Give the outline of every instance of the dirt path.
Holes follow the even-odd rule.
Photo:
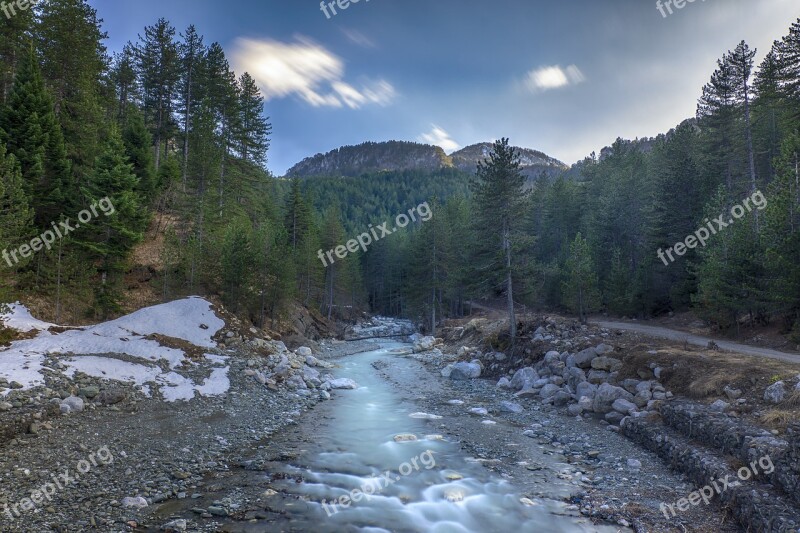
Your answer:
[[[685,341],[694,345],[706,347],[712,340],[722,350],[739,353],[755,357],[761,357],[795,363],[800,363],[800,355],[792,354],[775,350],[750,346],[734,342],[701,336],[657,326],[649,326],[633,323],[592,320],[591,323],[601,327],[640,333],[649,336],[681,342]]]

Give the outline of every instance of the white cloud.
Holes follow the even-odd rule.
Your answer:
[[[418,139],[421,143],[422,142],[443,148],[445,152],[450,153],[459,149],[460,145],[454,140],[453,140],[448,132],[434,124],[430,132],[422,134]]]
[[[565,69],[557,65],[537,68],[531,71],[527,74],[524,82],[526,87],[533,92],[555,89],[571,85],[576,85],[585,81],[585,77],[576,65],[570,65]]]
[[[342,32],[349,41],[354,44],[366,48],[376,48],[376,44],[368,37],[360,31],[348,28],[342,28]]]
[[[392,102],[396,95],[394,87],[383,79],[365,81],[359,89],[344,80],[345,70],[343,60],[325,48],[307,39],[300,39],[293,44],[270,40],[238,39],[232,56],[236,70],[249,72],[257,81],[266,100],[296,96],[315,107],[347,107],[355,109],[371,104],[386,106]]]

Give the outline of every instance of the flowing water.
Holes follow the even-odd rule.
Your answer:
[[[355,390],[336,391],[336,400],[320,405],[300,422],[301,437],[285,435],[282,448],[301,450],[290,461],[272,461],[268,474],[259,473],[260,479],[238,480],[243,485],[261,484],[262,490],[269,487],[279,492],[268,504],[274,512],[258,521],[227,523],[225,531],[266,531],[461,532],[566,531],[620,531],[617,527],[595,526],[580,517],[566,516],[561,503],[546,500],[528,501],[524,504],[513,486],[466,456],[457,443],[448,442],[435,433],[446,420],[413,418],[408,415],[419,410],[377,372],[372,364],[388,358],[397,359],[397,352],[406,345],[383,342],[379,349],[341,359],[336,374],[356,381],[360,387]],[[396,442],[395,436],[412,433],[418,440]],[[403,360],[410,372],[415,361]],[[229,489],[238,482],[233,479],[227,481]]]

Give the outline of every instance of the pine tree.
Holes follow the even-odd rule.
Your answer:
[[[151,131],[155,145],[155,168],[159,170],[163,156],[174,135],[176,127],[172,113],[179,79],[179,50],[175,39],[176,31],[166,19],[161,18],[152,26],[145,27],[144,36],[140,35],[137,50],[138,69],[142,88],[145,119]]]
[[[194,25],[190,25],[182,36],[183,41],[179,46],[181,61],[181,75],[178,87],[181,98],[180,112],[183,116],[183,154],[182,175],[183,191],[186,192],[188,176],[190,147],[190,138],[191,124],[196,105],[202,97],[200,84],[202,80],[200,71],[205,50],[202,36],[198,34]]]
[[[118,310],[118,291],[117,286],[130,250],[142,239],[142,229],[146,222],[146,215],[142,208],[141,200],[137,192],[138,180],[125,154],[124,144],[117,129],[113,127],[104,150],[95,163],[93,172],[82,191],[87,205],[100,207],[92,220],[81,227],[80,244],[96,262],[102,280],[96,292],[98,310],[104,317]]]
[[[67,153],[71,164],[72,179],[77,185],[82,185],[102,147],[102,137],[104,133],[102,100],[103,86],[101,81],[108,69],[108,58],[102,41],[108,37],[103,31],[95,9],[90,6],[87,0],[50,0],[40,4],[40,15],[35,31],[41,60],[43,76],[54,95],[56,114],[63,129]]]
[[[25,60],[20,63],[14,87],[0,118],[0,131],[3,135],[2,142],[7,144],[8,150],[20,161],[25,190],[36,213],[36,220],[39,227],[49,226],[50,222],[57,219],[59,214],[77,205],[77,200],[70,183],[70,167],[67,159],[62,132],[54,112],[53,101],[43,82],[35,53],[31,47]]]
[[[114,54],[112,65],[109,77],[116,96],[117,115],[118,121],[123,127],[127,126],[127,115],[128,111],[134,109],[135,104],[139,102],[141,97],[136,68],[136,48],[132,43],[128,42],[123,48],[122,52]]]
[[[271,126],[268,121],[263,115],[264,111],[264,99],[260,92],[255,81],[247,72],[240,77],[239,111],[240,117],[237,123],[237,130],[235,134],[237,149],[241,158],[245,161],[251,161],[262,166],[266,164],[266,154],[269,147],[269,138],[271,131]]]
[[[144,202],[148,202],[152,200],[159,184],[156,178],[152,149],[153,145],[152,138],[146,127],[142,113],[135,106],[131,106],[131,110],[126,113],[127,120],[122,133],[126,156],[133,166],[133,170],[138,179],[137,193]]]
[[[0,251],[4,252],[0,263],[0,270],[10,269],[15,270],[25,265],[27,261],[18,254],[14,256],[6,253],[29,241],[28,240],[34,232],[33,220],[35,214],[28,204],[28,200],[24,190],[21,170],[18,162],[14,156],[7,153],[5,147],[0,144]],[[0,277],[8,279],[5,275]],[[0,285],[0,290],[4,289]]]
[[[477,213],[476,219],[484,235],[481,244],[486,246],[481,267],[483,277],[492,278],[494,273],[499,273],[507,300],[511,342],[515,341],[517,329],[513,288],[514,256],[515,237],[519,237],[519,224],[526,207],[525,179],[520,170],[519,154],[510,146],[507,137],[495,142],[488,159],[478,164],[477,179],[473,185],[473,189]]]
[[[29,35],[34,23],[34,11],[30,10],[18,11],[16,15],[0,24],[0,104],[5,104],[13,86],[16,73],[19,63],[27,57],[30,46],[30,39]]]
[[[589,245],[579,232],[570,246],[569,257],[565,266],[566,278],[563,285],[564,297],[564,304],[573,311],[578,313],[581,323],[587,323],[587,313],[596,307],[599,296],[597,275],[593,265]]]

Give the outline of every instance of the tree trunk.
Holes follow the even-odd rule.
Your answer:
[[[516,316],[515,316],[513,292],[512,272],[511,267],[511,246],[509,230],[505,222],[504,233],[504,242],[503,242],[506,258],[506,267],[507,273],[506,280],[508,304],[508,309],[510,325],[510,334],[512,345],[516,338],[517,332]]]

